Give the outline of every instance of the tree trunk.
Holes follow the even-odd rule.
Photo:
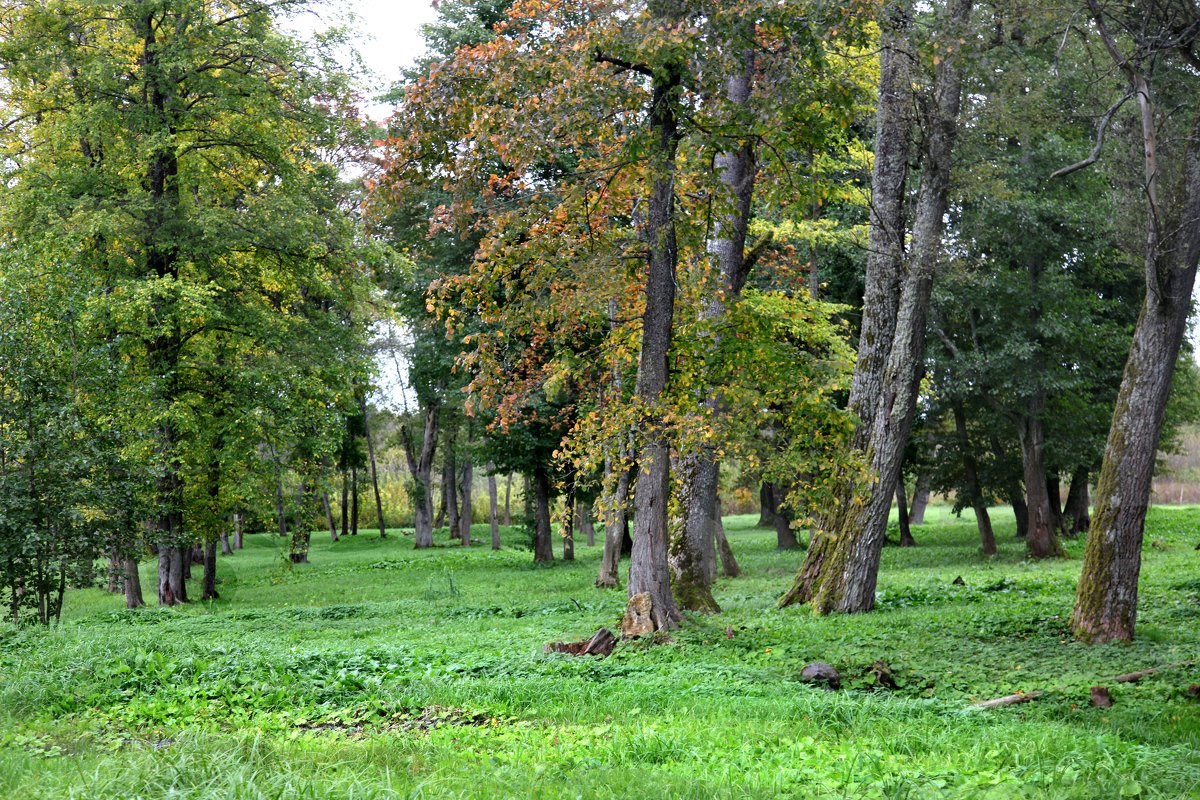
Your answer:
[[[460,468],[458,487],[461,500],[461,509],[459,515],[459,537],[463,546],[471,546],[471,526],[473,522],[473,482],[474,478],[473,467],[469,452],[464,452],[464,462]]]
[[[486,467],[487,472],[490,518],[491,545],[493,550],[501,550],[501,543],[499,531],[498,506],[498,491],[495,473],[495,463],[489,462]]]
[[[572,476],[568,482],[567,494],[564,500],[564,517],[561,532],[563,540],[563,561],[574,561],[575,497],[574,480]]]
[[[359,500],[359,483],[357,467],[351,466],[351,479],[350,534],[353,536],[358,536],[360,503]]]
[[[201,600],[213,600],[220,599],[216,587],[217,553],[217,541],[206,541],[204,545],[202,591]]]
[[[443,470],[443,501],[447,516],[447,523],[448,533],[451,539],[458,538],[460,530],[457,481],[457,469],[454,448],[453,434],[451,432],[446,441],[446,450],[443,457],[444,461]]]
[[[373,441],[371,434],[367,404],[364,397],[361,403],[363,417],[364,435],[367,441],[370,473],[373,489],[377,518],[381,539],[387,538],[386,523],[383,511]]]
[[[905,236],[903,201],[912,128],[911,57],[918,49],[910,38],[911,8],[910,0],[893,0],[886,5],[882,21],[881,73],[863,321],[849,407],[860,421],[851,444],[854,450],[870,458],[871,478],[864,486],[852,477],[845,479],[835,511],[822,520],[792,588],[781,598],[780,605],[809,601],[818,613],[869,611],[874,605],[880,557],[896,483],[912,425],[919,382],[932,277],[940,253],[954,141],[957,132],[963,67],[957,40],[966,33],[972,0],[958,0],[947,10],[950,16],[938,33],[955,42],[935,68],[932,102],[922,126],[922,173],[912,234],[912,252],[906,263],[902,253]]]
[[[233,512],[234,530],[234,548],[240,550],[244,548],[244,543],[241,512]]]
[[[625,441],[623,437],[618,460],[618,467],[621,471],[617,478],[612,495],[605,500],[605,536],[599,574],[595,584],[599,588],[614,588],[619,586],[619,564],[626,527],[629,478],[628,470],[623,467],[627,456]],[[605,463],[605,487],[612,485],[613,458],[606,454]]]
[[[1059,475],[1054,470],[1049,470],[1047,476],[1047,494],[1050,506],[1051,520],[1057,533],[1064,529],[1064,524],[1061,493],[1061,484]]]
[[[330,502],[328,492],[322,492],[322,502],[327,524],[331,537],[331,542],[337,542],[339,538],[338,532]]]
[[[1064,511],[1065,523],[1064,529],[1069,535],[1074,536],[1086,531],[1090,523],[1088,490],[1089,470],[1086,466],[1079,466],[1072,472],[1072,478]]]
[[[1185,332],[1200,254],[1200,115],[1195,116],[1179,173],[1184,186],[1165,195],[1175,201],[1159,208],[1155,110],[1150,84],[1133,62],[1122,57],[1106,30],[1097,0],[1088,0],[1098,28],[1116,64],[1124,71],[1138,100],[1142,118],[1147,206],[1145,258],[1146,292],[1118,394],[1095,494],[1095,512],[1091,521],[1071,625],[1077,638],[1090,642],[1129,641],[1134,636],[1143,533],[1158,445],[1177,358]]]
[[[513,476],[511,472],[506,475],[504,511],[504,526],[512,526],[511,509],[510,502]]]
[[[764,480],[760,486],[760,516],[755,527],[766,528],[774,527],[775,523],[776,504],[774,496],[774,491],[773,484]]]
[[[986,503],[983,497],[978,475],[978,466],[970,440],[963,403],[956,399],[952,404],[956,433],[962,455],[964,478],[969,501],[974,512],[980,537],[982,550],[985,555],[995,555],[998,551],[988,512]]]
[[[232,555],[233,549],[230,543],[229,534],[227,530],[222,530],[219,535],[220,547],[221,555]]]
[[[1022,418],[1019,426],[1028,519],[1026,541],[1028,554],[1035,558],[1055,557],[1063,555],[1054,524],[1048,492],[1044,456],[1044,424],[1040,416],[1044,411],[1044,390],[1039,389],[1030,402],[1028,414]]]
[[[340,510],[341,528],[341,536],[345,537],[349,535],[349,471],[342,471],[342,480]]]
[[[183,547],[160,544],[158,560],[158,596],[159,604],[167,606],[187,603],[186,587],[184,576],[184,563],[185,555]]]
[[[277,532],[280,537],[286,537],[288,532],[284,506],[282,476],[281,476],[275,488],[275,509],[277,517]]]
[[[717,552],[719,553],[724,576],[728,578],[735,578],[740,576],[741,570],[726,536],[723,521],[718,513],[715,529]]]
[[[109,549],[109,554],[107,562],[106,580],[106,591],[110,593],[116,593],[121,590],[121,574],[122,566],[120,554],[117,547],[114,543]]]
[[[715,460],[702,454],[691,454],[683,457],[676,472],[680,504],[684,510],[684,519],[671,537],[669,545],[669,559],[674,597],[681,608],[704,613],[720,613],[720,607],[711,593],[712,577],[715,571],[715,521],[719,475],[719,466]]]
[[[554,558],[552,546],[552,534],[550,516],[550,479],[547,469],[543,466],[538,466],[534,471],[533,475],[535,510],[535,537],[534,562],[552,562]]]
[[[930,496],[930,477],[928,472],[920,472],[917,476],[915,486],[913,502],[910,512],[910,524],[916,526],[924,525],[924,519]]]
[[[414,508],[414,549],[432,548],[434,521],[432,471],[436,447],[440,406],[436,403],[430,403],[424,410],[423,436],[420,451],[417,450],[407,423],[401,426],[401,438],[411,478],[409,492]]]
[[[898,520],[900,535],[899,547],[914,547],[916,543],[911,531],[906,492],[904,481],[902,476],[896,481],[896,498],[898,513]]]
[[[145,605],[142,593],[138,565],[138,561],[134,558],[124,558],[123,562],[124,576],[124,591],[127,609],[134,609]]]
[[[579,520],[579,532],[583,534],[585,538],[586,545],[590,548],[595,546],[595,530],[592,518],[591,502],[586,501],[577,503],[577,517]]]
[[[311,497],[311,489],[302,482],[298,490],[297,500],[295,505],[294,522],[290,543],[290,550],[289,557],[293,564],[309,563],[308,553],[311,537],[307,522],[304,518],[305,501]]]
[[[777,549],[781,551],[795,550],[800,548],[800,544],[792,527],[793,517],[783,501],[786,496],[782,486],[774,483],[771,494],[775,502],[773,513],[774,525],[777,536]]]

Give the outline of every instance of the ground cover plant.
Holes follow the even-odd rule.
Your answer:
[[[1200,508],[1154,509],[1149,519],[1139,635],[1132,644],[1087,646],[1070,637],[1068,621],[1083,541],[1067,541],[1068,561],[1029,562],[1010,525],[998,524],[999,556],[981,556],[973,526],[938,508],[917,531],[919,548],[885,548],[877,614],[818,617],[802,606],[776,610],[777,598],[803,553],[776,551],[774,533],[755,529],[753,515],[725,520],[745,576],[715,584],[723,614],[693,615],[666,641],[623,642],[607,660],[543,653],[543,644],[616,625],[626,594],[592,587],[601,548],[578,545],[576,562],[531,565],[523,528],[503,528],[504,550],[444,546],[416,552],[401,531],[312,543],[309,564],[291,565],[286,540],[264,534],[247,537],[246,549],[221,560],[220,601],[125,611],[118,597],[96,590],[71,591],[59,627],[0,628],[0,796],[7,797],[831,797],[1195,797],[1200,790],[1200,707],[1187,688],[1200,680],[1196,667],[1163,670],[1136,683],[1114,684],[1113,675],[1190,660],[1200,655],[1200,581],[1195,548]],[[815,659],[830,663],[842,673],[842,689],[833,692],[800,681],[801,668]],[[1047,691],[1039,700],[996,710],[972,709],[972,702],[1032,689]],[[1110,686],[1114,707],[1092,708],[1087,698],[1092,685]],[[895,687],[877,686],[877,662],[886,663]]]

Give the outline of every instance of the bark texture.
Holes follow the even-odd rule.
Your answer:
[[[539,466],[534,471],[533,475],[535,527],[534,562],[552,562],[554,558],[552,544],[552,533],[550,517],[550,480],[548,472],[544,466]]]
[[[419,549],[433,547],[434,512],[433,501],[432,470],[437,441],[440,406],[431,401],[424,408],[423,432],[419,452],[407,423],[401,427],[401,437],[411,478],[409,490],[414,509],[414,548]]]
[[[930,496],[930,476],[926,471],[917,474],[914,491],[914,496],[910,512],[910,524],[916,526],[924,525],[924,519]]]
[[[1090,524],[1089,471],[1086,466],[1079,466],[1073,471],[1067,499],[1063,512],[1064,516],[1064,531],[1071,537],[1087,531]]]

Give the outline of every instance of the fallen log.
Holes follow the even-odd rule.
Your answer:
[[[987,709],[1008,706],[1034,700],[1044,695],[1044,691],[1036,690],[1027,693],[1021,692],[990,700],[975,703],[972,707],[983,709]]]
[[[1194,666],[1196,662],[1192,660],[1124,674],[1114,678],[1114,682],[1125,683],[1135,682],[1143,678],[1164,671],[1185,667]]]

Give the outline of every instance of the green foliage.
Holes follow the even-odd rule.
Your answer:
[[[665,645],[626,644],[605,660],[543,654],[544,642],[584,637],[620,616],[624,598],[591,588],[599,549],[577,545],[577,563],[533,570],[525,554],[507,549],[520,530],[504,528],[506,549],[408,549],[402,535],[313,544],[313,565],[297,565],[282,582],[273,582],[274,537],[249,536],[247,549],[223,560],[222,599],[201,609],[116,611],[117,601],[95,590],[73,592],[61,628],[44,632],[0,627],[0,795],[26,797],[127,797],[132,784],[144,795],[432,796],[737,797],[1054,797],[1186,797],[1200,781],[1200,725],[1184,690],[1195,673],[1170,669],[1133,684],[1112,684],[1112,675],[1195,657],[1200,589],[1179,573],[1190,555],[1200,514],[1195,508],[1152,511],[1147,533],[1171,549],[1146,549],[1142,636],[1129,646],[1087,647],[1071,641],[1065,628],[1077,566],[1026,562],[1009,522],[996,524],[1002,552],[990,560],[977,554],[974,530],[934,506],[919,533],[921,548],[886,549],[876,614],[815,618],[799,609],[774,610],[779,579],[793,570],[795,556],[775,552],[773,536],[751,530],[753,516],[725,520],[746,576],[714,587],[725,613],[693,619]],[[803,665],[818,658],[842,671],[844,688],[833,694],[798,681]],[[1034,688],[1049,692],[1039,701],[990,712],[968,710],[970,702]],[[1108,684],[1117,703],[1107,711],[1088,707],[1089,686]],[[876,688],[869,669],[879,659],[890,665],[897,688]]]

